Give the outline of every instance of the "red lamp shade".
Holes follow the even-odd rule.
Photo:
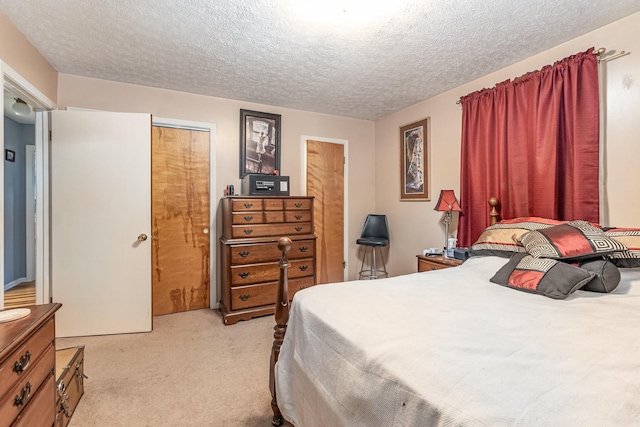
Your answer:
[[[434,210],[439,211],[456,211],[461,212],[461,209],[454,193],[454,190],[441,190],[441,192],[438,201],[435,206]]]

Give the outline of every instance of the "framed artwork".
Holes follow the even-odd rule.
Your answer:
[[[274,174],[274,171],[280,171],[281,115],[240,109],[240,179],[249,174]]]
[[[406,201],[416,200],[425,201],[430,201],[429,162],[430,155],[429,148],[429,118],[427,118],[400,128],[400,152],[401,164],[400,164],[401,176],[400,201]]]
[[[5,149],[5,160],[11,162],[15,162],[15,151],[9,149]]]

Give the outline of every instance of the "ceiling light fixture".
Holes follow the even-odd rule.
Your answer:
[[[30,114],[31,112],[31,108],[26,102],[19,98],[14,98],[15,102],[12,106],[12,110],[18,115],[22,116],[26,116]]]

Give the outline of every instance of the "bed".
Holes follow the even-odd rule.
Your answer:
[[[640,425],[640,267],[620,268],[619,283],[609,294],[573,289],[561,299],[519,291],[490,281],[509,266],[511,258],[479,252],[459,267],[374,281],[336,283],[309,288],[297,294],[289,310],[286,292],[287,240],[280,241],[283,254],[276,320],[271,379],[275,425],[281,425],[283,417],[297,427],[320,426],[607,426]]]

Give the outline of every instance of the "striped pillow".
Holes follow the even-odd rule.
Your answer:
[[[636,228],[612,228],[605,231],[605,235],[613,239],[626,246],[627,250],[613,253],[608,255],[608,257],[617,267],[626,268],[640,267],[640,229]]]
[[[566,223],[561,221],[537,217],[523,217],[513,219],[500,221],[494,225],[487,227],[477,240],[471,247],[469,251],[469,256],[489,256],[509,257],[516,253],[522,253],[526,252],[524,247],[518,241],[519,237],[530,231],[542,229]]]

